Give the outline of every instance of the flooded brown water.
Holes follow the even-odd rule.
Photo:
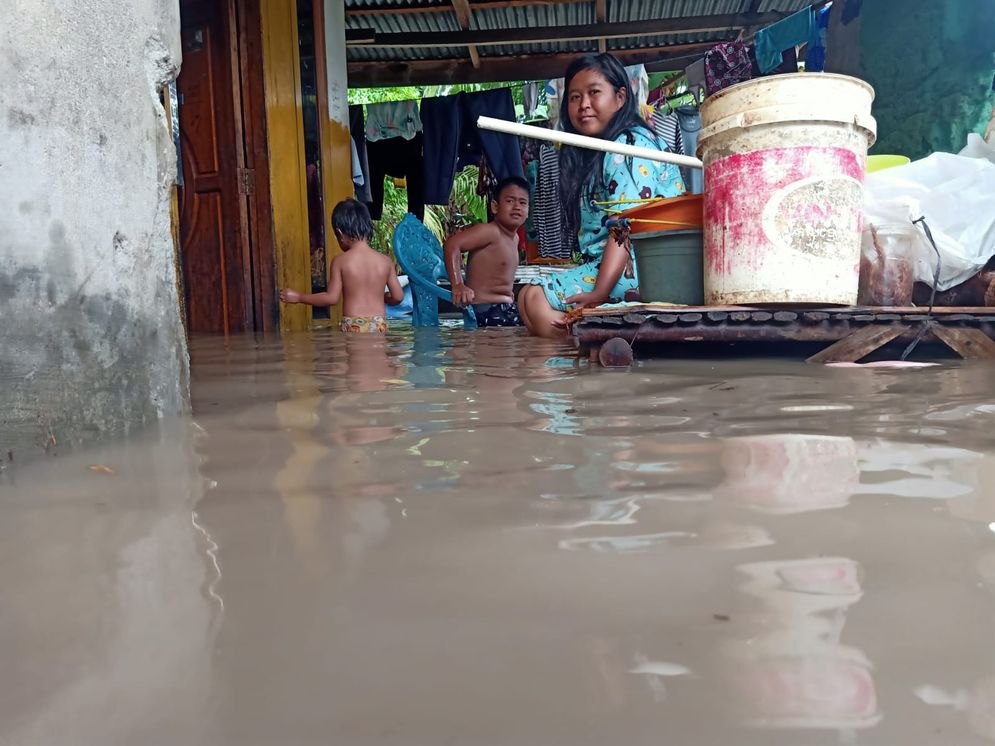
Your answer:
[[[0,744],[438,746],[558,745],[979,744],[995,742],[995,367],[955,363],[919,370],[830,369],[781,360],[653,360],[620,374],[576,365],[569,347],[512,333],[450,330],[393,333],[386,342],[322,332],[269,341],[200,339],[193,343],[194,414],[103,446],[19,466],[0,474]]]

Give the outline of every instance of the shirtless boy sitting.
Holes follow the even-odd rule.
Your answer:
[[[522,178],[513,176],[501,180],[496,186],[491,206],[494,217],[492,222],[472,226],[450,237],[444,245],[445,264],[451,283],[454,304],[461,308],[473,304],[479,327],[522,325],[513,291],[515,272],[518,265],[518,231],[528,218],[529,204],[528,183]],[[462,274],[462,255],[468,253],[466,282]]]
[[[331,265],[329,286],[324,293],[306,294],[290,289],[281,290],[280,297],[286,304],[302,303],[314,306],[332,306],[342,299],[344,316],[340,325],[342,332],[385,333],[388,327],[384,304],[396,305],[402,302],[404,295],[390,259],[374,250],[368,243],[373,231],[373,226],[367,206],[353,199],[346,199],[336,205],[332,213],[332,223],[335,236],[344,253],[334,258]]]

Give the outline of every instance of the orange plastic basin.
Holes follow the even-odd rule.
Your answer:
[[[643,233],[674,229],[702,228],[703,224],[703,194],[696,194],[664,199],[638,206],[620,213],[615,217],[629,219],[631,233]]]

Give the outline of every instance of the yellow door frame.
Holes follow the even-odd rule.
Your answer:
[[[306,177],[297,11],[296,0],[260,0],[263,40],[263,57],[272,214],[277,279],[279,286],[305,290],[310,289],[310,247],[308,223]],[[344,0],[315,0],[315,41],[318,72],[318,94],[327,266],[339,250],[330,225],[331,208],[340,200],[352,196],[353,192],[347,106],[343,106],[347,83],[345,61]],[[310,329],[315,323],[309,306],[280,303],[280,329],[285,331]],[[341,317],[341,307],[331,309],[333,323]],[[332,17],[331,28],[324,27],[328,8]],[[325,53],[331,39],[333,49]],[[335,70],[328,70],[329,60]]]

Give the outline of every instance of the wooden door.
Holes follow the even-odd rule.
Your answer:
[[[180,99],[179,112],[183,185],[179,189],[180,217],[180,248],[188,331],[193,332],[238,332],[253,328],[251,256],[247,226],[246,194],[254,190],[253,173],[245,169],[239,94],[236,84],[238,71],[237,34],[232,27],[232,0],[182,0],[181,5],[183,60],[177,88]]]

